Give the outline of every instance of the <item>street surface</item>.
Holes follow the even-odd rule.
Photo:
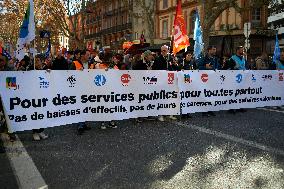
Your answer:
[[[87,123],[92,127],[91,131],[86,131],[82,136],[78,136],[75,125],[45,129],[51,138],[38,142],[32,141],[31,131],[18,133],[24,148],[14,148],[13,146],[6,150],[7,153],[0,153],[1,174],[0,179],[0,188],[18,188],[22,181],[12,174],[11,167],[7,165],[9,161],[6,155],[15,156],[13,150],[20,154],[23,149],[30,156],[41,177],[48,187],[56,189],[70,188],[137,189],[170,189],[175,188],[179,189],[198,188],[202,189],[239,188],[257,188],[280,189],[284,187],[284,110],[274,110],[269,108],[265,109],[251,109],[244,113],[230,114],[225,111],[217,112],[215,117],[202,117],[201,113],[192,114],[193,118],[162,122],[154,121],[145,121],[139,124],[129,120],[119,122],[119,129],[99,130],[99,123]],[[2,165],[9,174],[3,174]]]

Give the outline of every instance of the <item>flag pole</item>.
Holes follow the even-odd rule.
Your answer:
[[[33,56],[34,70],[36,70],[35,63],[35,58],[36,44],[34,39],[33,41],[33,47],[34,49]]]

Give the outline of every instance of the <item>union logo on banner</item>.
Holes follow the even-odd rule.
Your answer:
[[[106,84],[106,80],[107,81],[105,76],[103,75],[96,75],[94,81],[95,85],[100,87]]]
[[[156,76],[152,76],[154,77],[143,77],[144,83],[144,84],[151,85],[157,84],[158,80]]]
[[[123,74],[121,77],[121,81],[123,86],[128,86],[129,83],[131,79],[131,76],[128,74]]]
[[[208,74],[204,73],[206,74],[202,74],[201,77],[202,82],[206,83],[209,79],[208,76],[209,78]]]
[[[184,83],[191,83],[192,81],[190,74],[184,74]]]
[[[279,81],[284,81],[284,73],[279,73]]]
[[[236,77],[236,79],[237,83],[241,83],[243,79],[243,75],[242,74],[238,74]]]
[[[6,88],[8,89],[12,89],[16,90],[19,89],[19,85],[17,85],[16,78],[17,77],[6,77]]]
[[[173,73],[168,73],[168,84],[174,84],[175,74]]]

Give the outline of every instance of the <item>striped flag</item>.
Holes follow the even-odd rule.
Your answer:
[[[29,0],[28,8],[27,8],[22,25],[20,29],[19,36],[17,43],[16,57],[19,61],[23,59],[25,55],[25,44],[30,44],[31,41],[35,39],[35,31],[34,12],[34,5],[33,0]]]
[[[178,0],[176,9],[176,13],[174,23],[174,33],[173,50],[173,54],[175,55],[180,51],[183,49],[187,48],[190,45],[188,36],[187,35],[186,27],[184,18],[182,12],[182,1],[180,0]]]

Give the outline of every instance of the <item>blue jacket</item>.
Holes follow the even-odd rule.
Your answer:
[[[210,70],[220,70],[221,68],[219,61],[219,60],[216,56],[210,57],[207,55],[204,57],[199,60],[198,59],[198,64],[199,70],[208,70],[206,67],[207,64],[209,64],[213,66],[212,69],[209,69]]]

